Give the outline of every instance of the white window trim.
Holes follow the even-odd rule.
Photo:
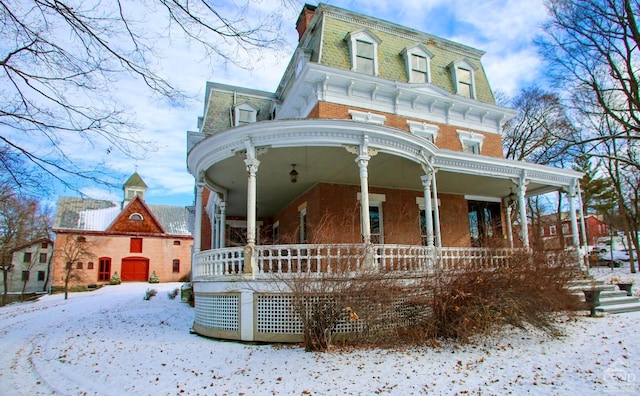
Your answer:
[[[240,111],[243,110],[250,112],[250,119],[249,123],[255,123],[257,119],[257,115],[258,109],[254,106],[249,103],[245,102],[234,106],[233,110],[234,114],[234,126],[242,125],[240,122]]]
[[[307,243],[306,226],[306,224],[308,220],[306,217],[307,213],[307,209],[306,206],[300,210],[299,213],[299,233],[300,243]],[[305,219],[304,222],[304,227],[303,224],[303,218]]]
[[[429,141],[435,144],[437,135],[439,130],[439,126],[422,122],[408,121],[407,122],[411,133],[424,138]]]
[[[426,59],[426,82],[431,84],[431,70],[430,61],[433,56],[427,49],[421,43],[412,47],[405,48],[402,52],[402,55],[405,61],[406,72],[409,83],[414,83],[417,81],[412,81],[412,74],[411,55],[415,55],[423,57]]]
[[[351,116],[354,121],[369,123],[380,125],[384,125],[386,120],[386,116],[369,112],[365,112],[353,110],[348,110],[348,112]]]
[[[416,203],[421,211],[426,209],[425,198],[423,197],[416,197]],[[432,206],[432,211],[436,210],[434,209],[436,205],[436,201],[432,198],[431,201],[432,203],[431,208]],[[440,206],[441,202],[439,198],[437,201],[437,205]]]
[[[557,235],[557,229],[555,225],[550,225],[549,228],[549,232],[551,236],[553,236]]]
[[[482,147],[485,136],[479,133],[468,131],[457,130],[457,133],[462,146],[464,152],[465,146],[476,145],[478,146],[478,155],[482,151]]]
[[[461,68],[469,70],[471,76],[470,99],[476,99],[476,94],[475,73],[476,69],[471,63],[464,59],[462,59],[451,63],[449,66],[453,81],[454,85],[454,90],[457,95],[461,95],[458,90],[459,81],[458,78],[458,69]]]
[[[378,47],[381,41],[372,33],[367,29],[363,29],[358,31],[350,32],[346,35],[345,40],[347,40],[350,54],[351,64],[351,70],[357,72],[356,49],[356,41],[358,40],[369,43],[373,44],[373,58],[374,76],[379,76],[379,68]]]

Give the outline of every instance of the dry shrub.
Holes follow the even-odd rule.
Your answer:
[[[556,334],[555,313],[563,311],[573,311],[583,308],[580,299],[568,290],[567,285],[577,274],[574,266],[567,266],[557,259],[552,263],[545,254],[530,254],[522,253],[511,256],[502,268],[490,269],[466,269],[452,273],[440,272],[425,280],[425,286],[433,292],[432,296],[413,301],[414,305],[430,311],[429,318],[420,322],[417,326],[405,333],[406,338],[425,340],[443,338],[468,341],[470,337],[480,335],[490,335],[505,325],[510,325],[520,328],[530,326]]]
[[[555,313],[575,311],[584,307],[582,301],[568,290],[568,283],[577,276],[574,265],[564,265],[562,258],[556,257],[552,264],[546,254],[529,254],[521,253],[508,257],[499,268],[487,269],[470,267],[447,272],[441,271],[420,277],[400,277],[398,273],[381,273],[371,269],[328,274],[299,274],[288,276],[285,281],[293,295],[292,305],[303,325],[304,343],[306,351],[325,351],[337,342],[359,345],[390,346],[402,344],[429,344],[443,338],[464,342],[475,336],[489,336],[507,325],[523,328],[530,326],[557,334]]]

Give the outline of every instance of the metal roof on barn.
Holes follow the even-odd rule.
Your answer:
[[[59,230],[94,231],[106,231],[109,226],[122,211],[121,203],[112,201],[70,197],[60,197],[58,201],[53,228]],[[188,211],[186,207],[165,205],[145,204],[161,224],[167,234],[191,236],[188,226]]]

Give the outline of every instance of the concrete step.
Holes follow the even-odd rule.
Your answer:
[[[637,312],[640,311],[640,302],[635,303],[630,303],[610,305],[603,305],[596,307],[596,311],[602,313],[613,314],[633,312]]]
[[[610,285],[602,283],[597,284],[593,284],[589,283],[588,285],[573,285],[568,287],[569,291],[577,293],[582,293],[583,290],[588,289],[595,287],[601,290],[601,294],[608,292],[615,292],[620,291],[616,285]]]
[[[616,297],[609,297],[603,298],[601,295],[600,302],[600,306],[611,305],[629,304],[634,303],[640,303],[640,298],[631,296],[626,296],[626,292],[624,296]]]
[[[627,295],[626,291],[621,291],[616,288],[616,290],[611,291],[607,291],[601,292],[600,297],[600,299],[607,298],[626,297]]]

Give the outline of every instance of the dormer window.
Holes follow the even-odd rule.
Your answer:
[[[141,221],[143,220],[143,216],[139,213],[134,213],[129,216],[130,221],[131,220],[137,221]]]
[[[453,80],[456,94],[469,98],[474,99],[476,98],[475,87],[475,67],[466,60],[462,60],[460,61],[454,62],[449,66]]]
[[[250,123],[256,122],[258,109],[249,103],[245,103],[234,106],[234,126],[238,126]]]
[[[461,143],[463,151],[464,152],[475,154],[480,154],[482,148],[482,144],[484,139],[484,135],[478,133],[466,131],[457,131],[459,139]]]
[[[378,74],[378,60],[377,51],[380,40],[374,35],[366,29],[348,33],[345,39],[349,42],[348,43],[351,59],[351,70],[354,71],[365,74],[377,76]]]
[[[410,129],[410,132],[427,140],[430,142],[435,144],[435,142],[439,128],[437,125],[430,124],[422,122],[406,121]]]
[[[416,45],[416,46],[404,49],[402,53],[405,63],[409,83],[427,83],[431,81],[430,70],[430,59],[434,56],[422,45]]]

